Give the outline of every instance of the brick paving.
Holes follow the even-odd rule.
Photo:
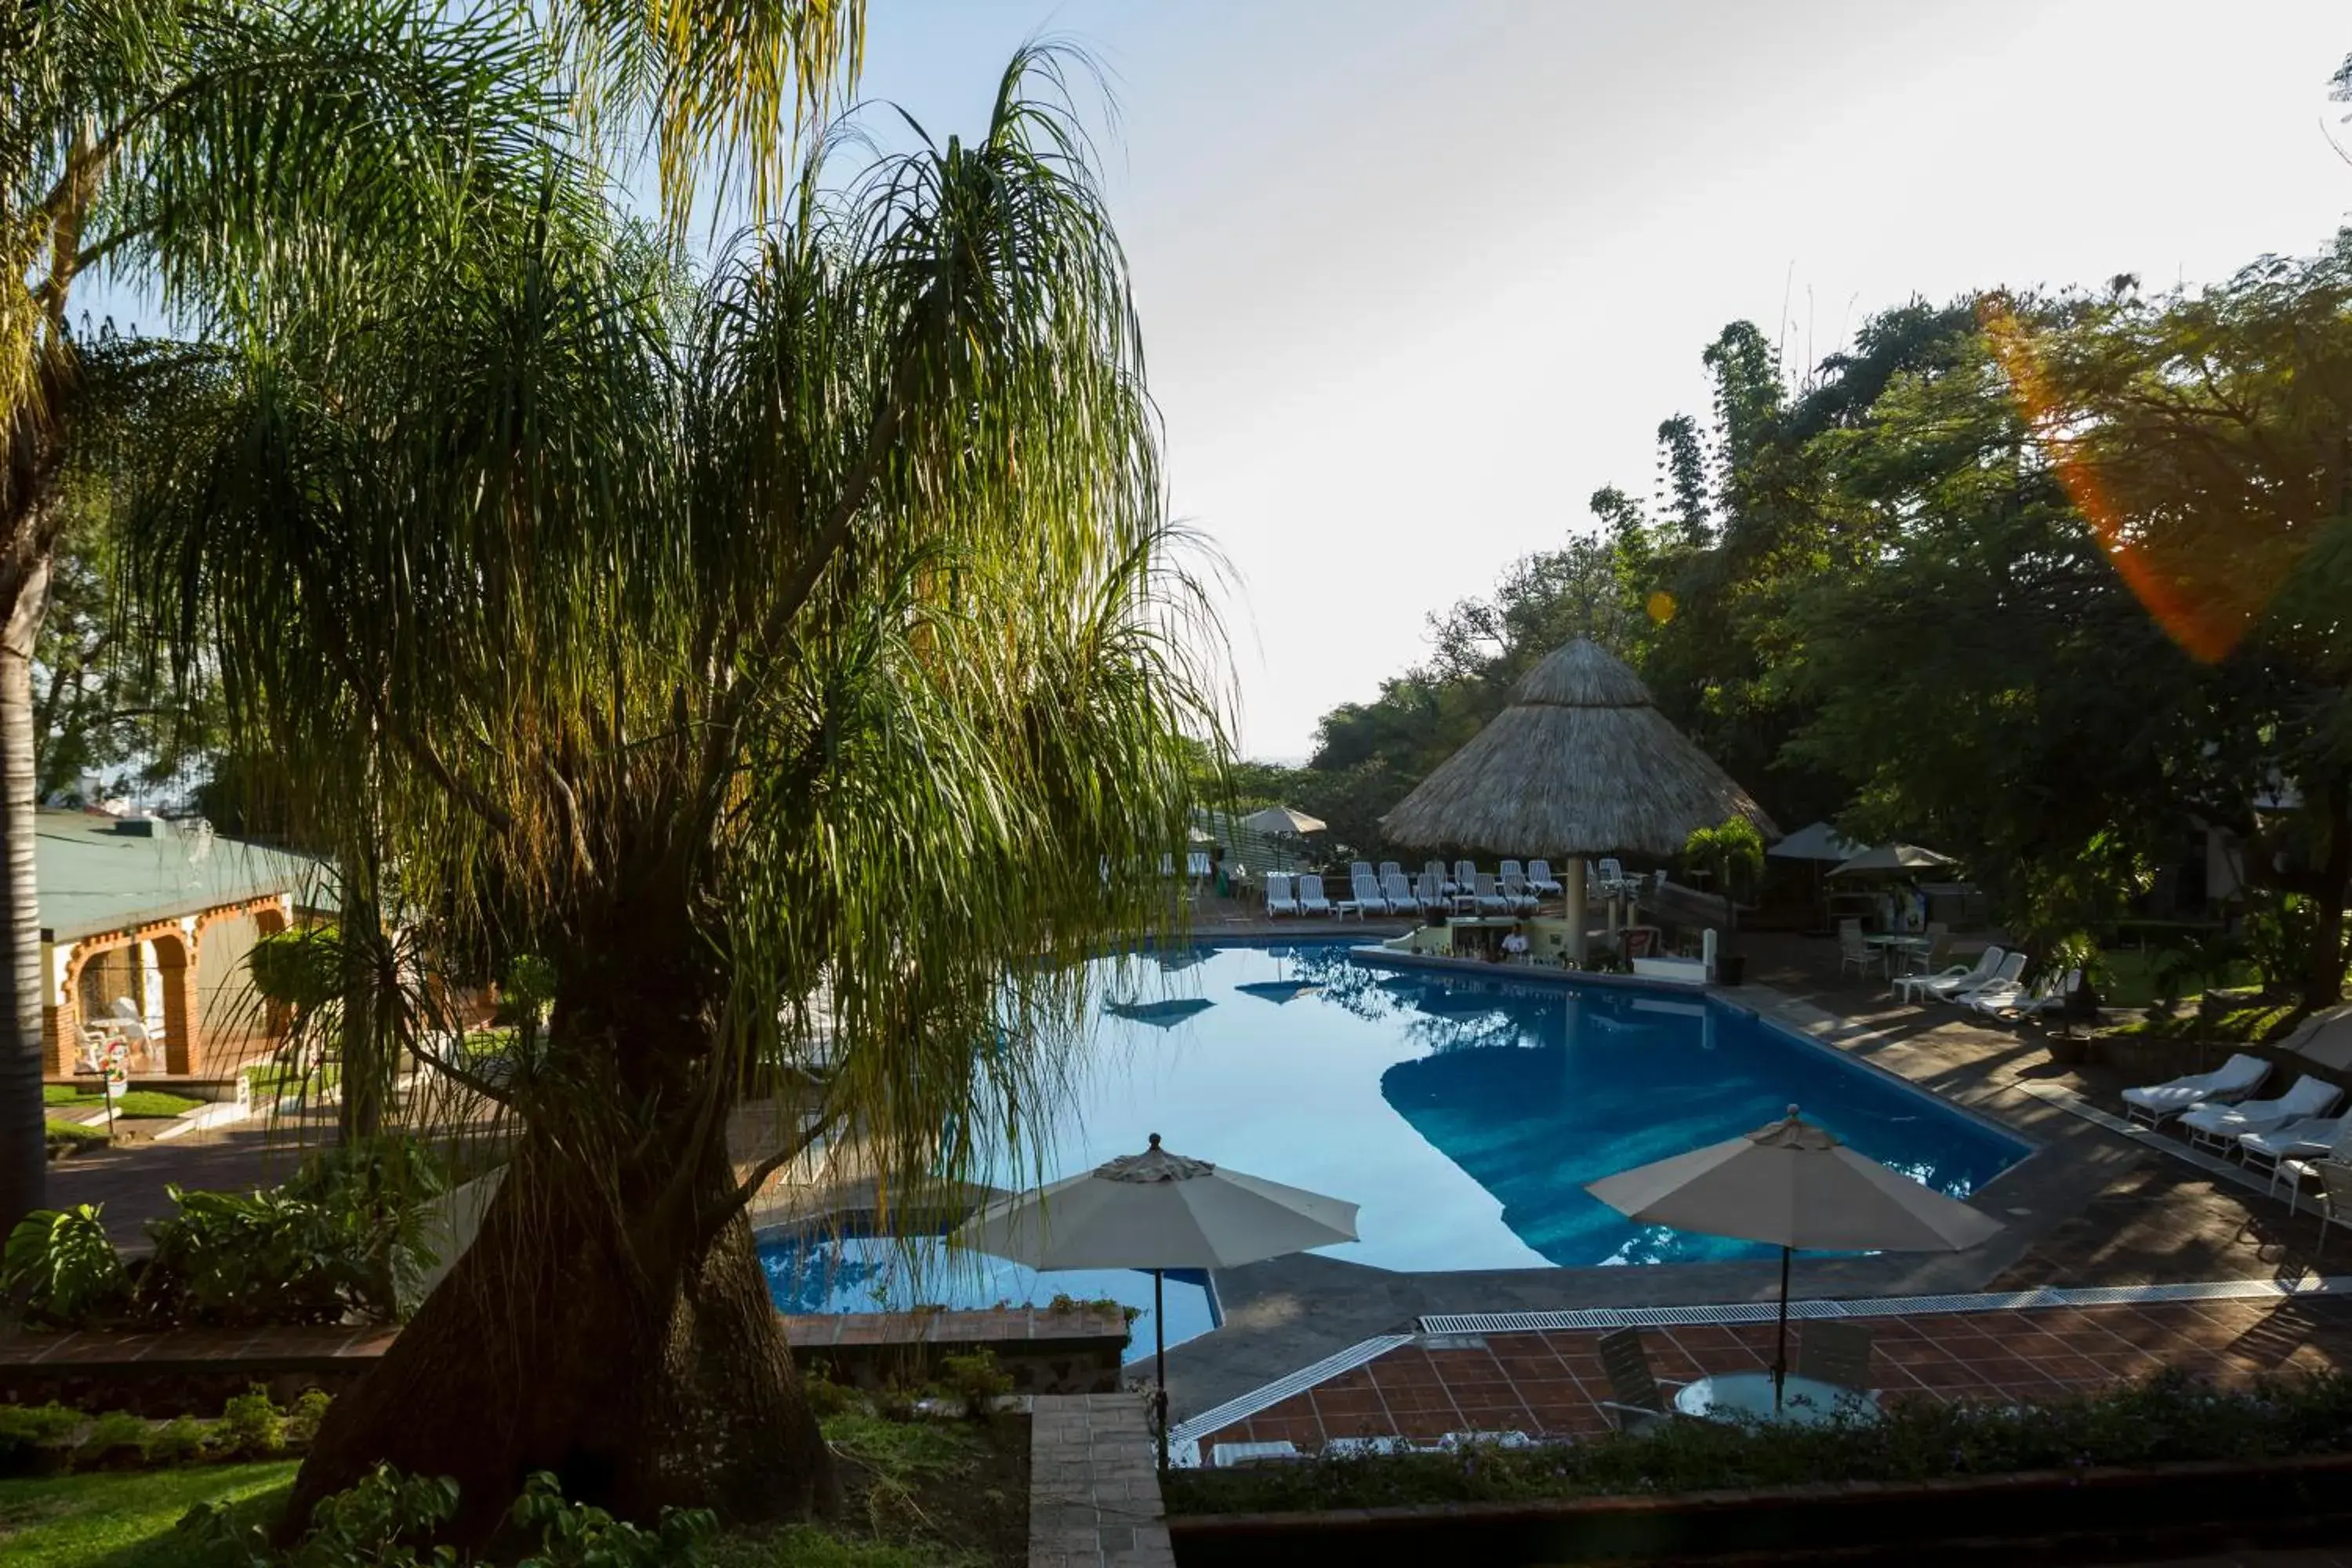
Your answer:
[[[1155,1448],[1143,1401],[1131,1393],[1035,1399],[1031,1427],[1030,1568],[1174,1568],[1175,1560],[1162,1509]]]
[[[2220,1301],[1866,1319],[1874,1332],[1873,1384],[1882,1397],[2029,1403],[2087,1392],[2168,1366],[2226,1384],[2264,1373],[2352,1368],[2352,1298],[2312,1297],[2282,1301]],[[1205,1458],[1219,1442],[1288,1441],[1304,1450],[1343,1437],[1401,1437],[1425,1444],[1454,1432],[1523,1432],[1531,1436],[1579,1437],[1609,1430],[1597,1330],[1433,1337],[1407,1344],[1199,1440]],[[1643,1337],[1657,1377],[1678,1384],[1706,1375],[1769,1369],[1776,1327],[1768,1323],[1643,1329]],[[1805,1329],[1790,1325],[1792,1361]]]

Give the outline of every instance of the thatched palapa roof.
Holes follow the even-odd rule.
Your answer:
[[[1381,820],[1390,841],[1420,847],[1465,847],[1514,855],[1594,856],[1620,851],[1669,857],[1680,853],[1692,831],[1745,815],[1769,838],[1778,832],[1754,799],[1658,712],[1646,688],[1631,668],[1591,640],[1579,638],[1549,656],[1521,679],[1508,706]]]

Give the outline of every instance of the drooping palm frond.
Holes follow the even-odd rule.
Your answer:
[[[709,280],[690,287],[652,249],[558,205],[520,232],[483,227],[385,293],[296,315],[158,461],[143,517],[144,594],[178,612],[183,653],[215,656],[233,725],[284,756],[311,813],[383,851],[387,904],[428,925],[451,980],[531,952],[554,968],[554,1011],[542,1050],[490,1090],[582,1158],[593,1150],[616,1202],[660,1177],[635,1151],[709,1144],[735,1100],[829,1038],[822,1121],[858,1131],[887,1191],[915,1197],[1031,1154],[1085,1017],[1082,959],[1122,939],[1179,930],[1183,910],[1160,867],[1184,852],[1196,743],[1223,736],[1215,647],[1165,515],[1157,437],[1123,262],[1058,82],[1024,54],[984,135],[881,161],[844,190],[813,170],[790,222],[754,232]]]

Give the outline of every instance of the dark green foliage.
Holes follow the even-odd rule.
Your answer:
[[[0,1285],[23,1302],[27,1321],[62,1326],[133,1317],[159,1324],[255,1325],[397,1320],[413,1309],[433,1257],[425,1238],[430,1204],[446,1186],[439,1163],[412,1142],[384,1139],[314,1154],[279,1188],[247,1194],[190,1192],[170,1187],[178,1212],[148,1226],[154,1250],[139,1274],[136,1291],[94,1208],[31,1215],[9,1236]]]
[[[130,1279],[102,1224],[100,1205],[78,1205],[68,1210],[40,1210],[25,1217],[11,1233],[0,1259],[0,1289],[18,1302],[27,1322],[73,1325],[121,1312],[130,1300]]]
[[[77,1468],[110,1468],[133,1466],[147,1458],[153,1428],[147,1420],[127,1412],[116,1411],[99,1415],[81,1436],[73,1455]]]
[[[286,1414],[284,1423],[284,1437],[289,1444],[307,1446],[314,1436],[331,1402],[331,1397],[322,1391],[313,1388],[303,1392]]]
[[[38,1406],[0,1405],[0,1473],[20,1474],[37,1467],[45,1449],[59,1458],[87,1418],[82,1412],[53,1403]]]
[[[207,1449],[207,1437],[204,1426],[192,1417],[183,1415],[155,1428],[149,1434],[146,1452],[152,1463],[167,1466],[190,1464],[205,1457]]]
[[[272,1458],[285,1450],[287,1436],[284,1415],[270,1398],[265,1386],[254,1384],[245,1394],[233,1396],[226,1402],[216,1436],[217,1445],[224,1454],[250,1458]]]
[[[1328,1509],[1801,1486],[1843,1481],[1923,1482],[1949,1478],[2102,1466],[2269,1458],[2352,1450],[2352,1378],[2333,1373],[2224,1392],[2170,1372],[2109,1394],[2013,1407],[1900,1401],[1873,1423],[1838,1419],[1815,1426],[1673,1419],[1649,1431],[1516,1451],[1480,1448],[1461,1454],[1330,1458],[1237,1469],[1174,1471],[1164,1483],[1169,1510],[1186,1513]]]
[[[247,962],[255,992],[268,1001],[306,1010],[327,1006],[337,997],[342,963],[342,946],[336,927],[295,928],[263,936],[252,945]]]
[[[804,1370],[803,1381],[803,1392],[811,1412],[820,1422],[864,1405],[864,1398],[854,1390],[833,1381],[829,1364],[820,1362]]]
[[[199,1506],[181,1523],[191,1554],[229,1568],[450,1568],[472,1561],[447,1546],[423,1546],[457,1515],[457,1488],[446,1479],[406,1477],[387,1466],[378,1468],[352,1488],[320,1501],[303,1540],[288,1549],[273,1547],[265,1528],[238,1514]],[[514,1528],[536,1545],[516,1568],[701,1568],[718,1529],[716,1516],[707,1510],[666,1509],[651,1530],[615,1519],[604,1510],[566,1501],[552,1474],[532,1474],[509,1515]]]
[[[947,1356],[942,1359],[940,1381],[945,1388],[962,1402],[967,1415],[976,1420],[993,1410],[995,1401],[1012,1391],[1013,1379],[1000,1368],[992,1351],[982,1346],[967,1354]]]

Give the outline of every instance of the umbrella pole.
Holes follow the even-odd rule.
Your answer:
[[[1776,1416],[1780,1410],[1787,1369],[1787,1342],[1790,1260],[1790,1248],[1784,1245],[1780,1263],[1780,1282],[1775,1360],[1773,1371],[1774,1385],[1774,1406]]]
[[[1163,1270],[1153,1268],[1154,1301],[1156,1388],[1154,1405],[1156,1421],[1159,1464],[1162,1472],[1167,1469],[1169,1462],[1168,1401],[1165,1374],[1165,1356]]]

